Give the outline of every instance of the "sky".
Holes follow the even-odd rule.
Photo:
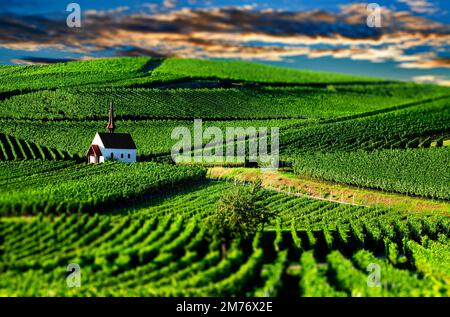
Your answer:
[[[328,71],[421,82],[432,82],[443,85],[450,85],[450,0],[371,0],[379,6],[379,27],[369,27],[367,21],[368,15],[375,12],[368,9],[368,2],[335,0],[280,0],[276,1],[258,0],[231,1],[227,0],[161,0],[155,1],[79,0],[81,27],[69,27],[66,20],[71,11],[65,11],[70,1],[54,0],[9,0],[0,2],[0,64],[43,64],[78,59],[123,56],[147,56],[244,60],[295,68]]]

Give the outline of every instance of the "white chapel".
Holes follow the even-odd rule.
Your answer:
[[[114,133],[115,128],[113,104],[111,101],[109,111],[109,119],[107,127],[108,132],[97,132],[86,154],[89,163],[102,163],[108,160],[113,160],[123,162],[136,162],[136,146],[130,134],[126,133]]]

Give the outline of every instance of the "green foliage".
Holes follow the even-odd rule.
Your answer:
[[[125,200],[129,202],[139,199],[147,195],[160,193],[164,190],[174,189],[188,182],[202,181],[207,171],[198,167],[181,167],[151,163],[106,163],[97,165],[85,164],[76,164],[60,167],[51,171],[43,170],[30,175],[27,169],[30,164],[22,164],[18,167],[15,162],[1,163],[6,170],[11,166],[16,170],[23,169],[23,176],[15,175],[14,179],[8,178],[2,178],[1,188],[2,194],[0,198],[0,214],[36,214],[40,212],[49,213],[57,213],[87,211],[93,212],[111,208]],[[39,165],[38,161],[33,165]]]
[[[331,225],[344,216],[364,225],[363,235],[369,235],[376,226],[386,237],[389,224],[398,221],[414,227],[422,226],[421,236],[436,237],[417,242],[410,240],[417,234],[404,231],[399,239],[407,244],[407,268],[398,268],[387,259],[382,259],[376,251],[362,250],[359,244],[353,244],[351,230],[356,227],[344,223],[341,232],[348,232],[348,238],[333,244],[334,250],[321,255],[322,250],[319,239],[309,252],[302,247],[300,260],[290,257],[291,247],[297,249],[299,245],[278,243],[280,250],[273,255],[261,242],[269,237],[271,246],[275,244],[275,235],[264,232],[253,237],[253,242],[233,238],[225,258],[220,257],[220,240],[209,235],[203,220],[213,213],[217,201],[224,191],[230,190],[234,185],[229,183],[213,182],[199,185],[196,190],[187,189],[176,195],[166,196],[153,200],[149,206],[118,215],[63,214],[54,217],[0,218],[0,246],[2,253],[0,260],[0,294],[6,296],[240,296],[248,295],[265,296],[281,296],[293,287],[285,280],[289,267],[300,265],[298,292],[303,296],[347,296],[351,295],[416,296],[448,296],[448,273],[445,266],[448,250],[446,233],[450,226],[446,216],[427,217],[419,214],[407,216],[401,213],[376,214],[373,209],[367,208],[366,214],[361,214],[359,207],[350,206],[339,213],[327,213],[319,216]],[[271,211],[275,205],[287,214],[294,214],[306,208],[310,216],[323,209],[323,204],[300,207],[283,197],[305,203],[305,198],[287,196],[279,193],[267,192],[262,201]],[[66,288],[66,263],[78,263],[82,270],[81,288]],[[381,287],[372,289],[367,286],[367,266],[370,262],[381,266]],[[288,221],[289,227],[284,228],[284,222],[280,221],[280,234],[290,232],[292,221]],[[303,238],[307,234],[299,227],[293,232]],[[64,162],[55,162],[60,169],[64,169]],[[31,167],[31,162],[19,162],[26,167]],[[372,213],[376,221],[366,222]],[[315,229],[316,237],[324,235]],[[334,230],[329,229],[329,234],[334,235]]]
[[[301,295],[307,297],[326,297],[345,296],[345,293],[336,290],[328,283],[325,270],[319,266],[314,258],[313,252],[312,250],[303,253],[300,260],[301,268],[301,276],[300,285]]]
[[[154,72],[155,75],[164,74],[174,74],[182,76],[188,76],[192,78],[216,78],[247,81],[252,82],[281,83],[315,83],[338,82],[370,82],[381,81],[374,78],[359,76],[346,75],[334,73],[291,69],[239,61],[233,61],[190,59],[183,59],[174,58],[166,59]]]
[[[272,215],[270,211],[265,207],[262,201],[264,196],[264,192],[261,186],[261,180],[248,187],[237,187],[233,190],[224,194],[220,199],[218,203],[217,209],[206,221],[206,225],[211,229],[211,234],[219,238],[227,241],[231,239],[240,237],[247,238],[264,228],[264,224],[268,223]]]
[[[20,121],[0,120],[0,131],[20,139],[25,139],[45,147],[55,148],[73,155],[84,157],[97,131],[105,131],[106,120],[88,121],[56,121],[52,122],[28,121]],[[185,127],[192,131],[194,127],[193,120],[186,121],[178,120],[128,120],[124,121],[117,121],[117,128],[116,132],[123,132],[130,133],[137,146],[138,155],[152,155],[163,154],[170,155],[170,152],[176,140],[171,139],[172,130],[176,127]],[[204,129],[211,127],[219,127],[225,132],[227,127],[241,127],[245,128],[250,126],[277,127],[281,127],[289,125],[299,120],[284,119],[286,120],[260,120],[208,121],[203,121],[203,125]],[[204,140],[205,145],[209,140]]]
[[[57,149],[44,146],[31,142],[11,136],[0,133],[0,161],[5,160],[31,160],[35,159],[46,160],[53,160],[72,159],[77,158],[73,155],[72,155],[65,151],[60,151]]]
[[[438,241],[429,241],[428,237],[423,237],[423,245],[411,240],[405,242],[406,255],[409,256],[417,269],[417,270],[430,277],[444,283],[448,286],[450,283],[450,269],[448,265],[450,258],[450,250],[448,240],[448,236],[445,244]],[[449,288],[447,292],[450,292]]]
[[[303,296],[449,296],[449,249],[450,223],[447,215],[431,215],[431,211],[414,214],[380,208],[369,208],[316,200],[238,184],[204,181],[205,170],[198,167],[183,167],[151,163],[90,165],[61,160],[84,154],[95,132],[105,130],[106,104],[112,98],[117,104],[118,131],[132,133],[140,155],[168,155],[174,142],[169,135],[176,126],[192,127],[192,118],[205,118],[204,127],[251,126],[281,127],[281,154],[286,160],[305,159],[294,166],[317,177],[429,197],[448,198],[447,180],[448,150],[433,148],[445,145],[450,132],[449,89],[444,87],[389,82],[354,76],[287,69],[241,62],[139,58],[107,59],[38,66],[0,67],[0,162],[0,203],[0,296],[281,296],[295,294]],[[78,263],[82,270],[82,288],[67,288],[67,263]],[[381,269],[381,287],[367,286],[367,265],[377,263]],[[229,240],[227,254],[220,251],[224,236]],[[391,149],[432,148],[397,152]]]
[[[282,276],[286,263],[287,265],[288,250],[283,250],[278,253],[278,255],[275,262],[262,269],[261,278],[265,281],[263,287],[255,291],[253,295],[256,297],[276,297],[278,293],[283,286],[282,281]]]
[[[290,69],[235,61],[217,61],[182,59],[151,59],[147,57],[124,57],[59,63],[48,65],[18,66],[1,68],[0,73],[2,80],[0,87],[0,92],[23,92],[46,89],[77,87],[114,87],[119,86],[134,87],[171,82],[184,81],[191,81],[197,79],[218,79],[272,83],[314,83],[337,82],[378,82],[378,79],[330,73]]]
[[[109,83],[120,80],[146,76],[146,74],[140,71],[149,60],[146,56],[136,58],[119,58],[69,62],[65,63],[59,63],[42,66],[19,66],[6,69],[2,75],[2,80],[0,86],[0,92],[24,92],[42,89],[50,89],[68,87],[78,87],[82,85],[88,86],[95,84]]]
[[[180,89],[116,88],[81,88],[45,90],[13,96],[0,102],[0,118],[61,120],[66,119],[107,119],[107,106],[110,100],[114,100],[115,106],[115,114],[118,119],[163,119],[212,118],[226,120],[252,118],[258,119],[267,118],[333,118],[339,116],[347,116],[382,109],[399,105],[407,101],[415,101],[414,97],[402,98],[394,96],[369,96],[363,93],[343,92],[332,92],[319,88],[297,87],[225,88],[186,88]]]
[[[419,274],[405,270],[395,268],[395,264],[388,263],[387,261],[376,257],[369,251],[365,250],[360,250],[354,254],[352,258],[359,269],[364,270],[372,263],[378,264],[380,267],[381,279],[379,288],[383,290],[389,296],[439,296],[444,295],[439,285],[439,284],[433,282],[431,279],[419,277]]]
[[[367,281],[367,275],[355,268],[350,260],[345,258],[338,250],[331,252],[327,257],[327,261],[336,280],[338,288],[346,292],[352,297],[371,296],[383,296],[383,289],[379,287],[369,287]]]
[[[450,199],[450,189],[449,185],[450,173],[450,148],[432,148],[428,149],[382,150],[369,152],[363,151],[306,154],[297,156],[293,165],[294,173],[359,186],[398,192],[406,194],[417,195],[435,198]]]
[[[387,149],[406,148],[409,142],[415,139],[425,141],[425,138],[432,136],[432,140],[444,135],[450,131],[450,109],[447,99],[420,104],[389,112],[363,116],[351,119],[310,126],[289,128],[280,135],[280,152],[287,158],[300,153],[315,152],[353,151],[359,149],[371,150],[378,149]],[[418,145],[410,145],[414,148]]]
[[[444,96],[449,95],[450,91],[448,87],[429,84],[403,83],[395,83],[371,85],[342,85],[334,84],[333,86],[335,91],[344,92],[350,92],[364,94],[369,96],[386,97],[390,97],[394,96],[404,98],[416,98],[427,99],[431,97]]]

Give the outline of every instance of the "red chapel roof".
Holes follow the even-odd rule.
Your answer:
[[[92,144],[89,149],[87,154],[88,156],[92,155],[97,156],[97,157],[102,156],[102,153],[98,145],[94,144]]]

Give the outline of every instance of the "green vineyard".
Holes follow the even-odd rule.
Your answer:
[[[445,98],[438,101],[432,101],[389,112],[356,118],[318,125],[288,128],[283,137],[280,146],[286,156],[293,155],[297,153],[314,152],[351,151],[361,149],[368,151],[379,149],[404,149],[410,147],[414,148],[435,142],[442,144],[444,139],[448,139],[450,128],[450,114],[449,99]]]
[[[137,57],[133,58],[118,58],[70,62],[44,66],[24,66],[4,67],[0,69],[0,74],[2,78],[2,84],[0,88],[0,93],[8,94],[18,92],[28,92],[43,89],[68,88],[83,86],[87,87],[104,86],[108,87],[115,86],[135,87],[174,82],[211,79],[249,82],[276,83],[326,83],[378,81],[377,79],[323,72],[324,73],[298,70],[293,70],[241,62],[213,62],[205,60],[173,59],[156,59],[145,57]],[[225,71],[222,63],[227,64]]]
[[[449,296],[448,262],[450,254],[448,246],[449,217],[412,215],[337,204],[267,192],[266,204],[278,213],[277,219],[267,230],[251,239],[231,241],[226,258],[220,256],[219,241],[209,238],[203,224],[220,193],[234,185],[227,183],[213,182],[153,203],[126,216],[77,214],[46,218],[39,216],[34,221],[2,220],[0,228],[2,246],[0,294],[22,296],[204,296],[427,296]],[[78,263],[82,269],[83,283],[80,288],[68,289],[65,284],[67,263]],[[382,273],[381,286],[369,287],[367,281],[367,266],[371,263],[378,264]]]
[[[387,150],[368,152],[362,151],[326,153],[319,153],[297,157],[293,166],[296,173],[338,182],[373,188],[379,188],[385,190],[444,199],[450,199],[450,192],[448,184],[450,177],[450,148],[409,149],[405,150]],[[395,182],[385,181],[390,178],[394,178]]]
[[[450,156],[450,88],[433,85],[423,85],[341,74],[289,69],[236,61],[136,57],[77,61],[41,66],[0,66],[0,296],[138,296],[341,297],[450,297]],[[280,169],[266,174],[260,161],[250,162],[248,153],[242,163],[175,164],[170,154],[176,141],[172,132],[179,127],[198,145],[214,145],[211,132],[195,137],[194,119],[202,119],[202,131],[256,128],[279,128]],[[131,135],[137,149],[137,162],[89,164],[87,154],[96,132],[105,132],[109,117],[108,106],[111,101],[114,105],[114,131]],[[245,229],[251,226],[234,214],[226,214],[217,224],[217,217],[227,195],[241,191],[252,203],[239,196],[227,206],[242,210],[258,207],[269,215],[259,214],[260,227],[250,233],[219,238],[215,233],[233,222]],[[252,140],[273,145],[275,138],[262,133],[231,140],[232,149],[242,146],[248,152]],[[71,265],[80,267],[80,287],[70,287]],[[239,180],[232,175],[240,165],[245,166]],[[209,166],[217,166],[219,176],[213,178]],[[185,150],[191,154],[202,154],[191,145]],[[258,192],[250,191],[258,180],[262,178]]]
[[[50,122],[32,121],[25,122],[20,120],[14,121],[4,121],[0,120],[0,129],[9,135],[13,135],[17,138],[25,138],[46,147],[55,147],[61,150],[70,153],[75,156],[83,157],[93,138],[96,132],[104,130],[105,124],[103,120],[87,121],[82,120],[78,121],[54,121]],[[194,121],[178,120],[165,120],[128,120],[119,122],[119,127],[120,131],[126,131],[130,133],[135,141],[138,148],[138,155],[147,155],[170,154],[171,149],[174,144],[174,140],[170,138],[172,130],[176,127],[186,127],[192,132]],[[210,121],[204,120],[203,125],[204,129],[213,126],[225,129],[229,126],[244,127],[256,125],[270,127],[285,127],[300,121],[296,119],[275,119],[273,120],[244,120],[222,121]]]
[[[131,201],[138,200],[140,196],[160,193],[166,190],[174,189],[187,183],[201,180],[207,174],[205,169],[194,167],[178,167],[153,163],[136,163],[131,166],[115,163],[108,163],[97,165],[93,168],[87,164],[54,164],[53,168],[50,163],[44,165],[34,162],[0,162],[0,166],[7,171],[12,167],[16,173],[12,174],[7,173],[5,178],[0,176],[2,195],[0,199],[0,213],[5,215],[24,214],[79,212],[96,212],[111,208],[123,200]],[[31,175],[27,172],[30,168],[34,171]]]
[[[125,120],[130,119],[192,119],[196,118],[229,120],[244,119],[257,119],[330,118],[353,115],[368,111],[373,111],[402,105],[403,103],[416,101],[418,97],[373,96],[367,101],[367,94],[308,87],[268,87],[257,88],[185,88],[163,89],[128,88],[114,88],[92,89],[80,88],[49,90],[45,90],[14,96],[0,103],[0,118],[29,119],[31,113],[31,118],[38,119],[60,120],[69,119],[106,119],[105,106],[111,98],[117,106],[116,118]],[[439,96],[439,91],[430,93],[429,97],[434,95]],[[29,113],[21,112],[25,107],[29,109]],[[196,107],[199,103],[203,107]]]
[[[77,157],[70,154],[66,151],[62,151],[57,149],[44,146],[25,140],[16,138],[6,134],[0,133],[0,161],[9,160],[65,160],[77,158]]]

